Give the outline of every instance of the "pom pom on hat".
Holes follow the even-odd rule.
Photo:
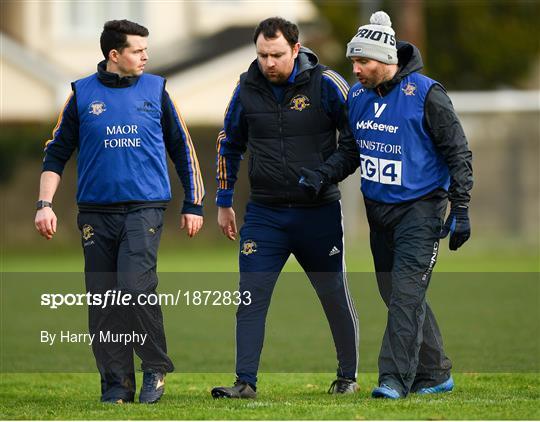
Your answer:
[[[391,26],[392,24],[389,15],[383,11],[378,11],[371,15],[370,24],[359,27],[357,34],[348,42],[346,56],[349,57],[364,57],[372,59],[388,64],[398,64],[395,33]]]
[[[370,24],[386,26],[391,27],[392,25],[391,20],[389,16],[386,12],[382,11],[378,11],[378,12],[373,13],[370,18]]]

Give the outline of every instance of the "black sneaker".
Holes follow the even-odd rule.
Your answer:
[[[342,377],[338,377],[337,379],[333,381],[328,391],[329,394],[351,394],[355,393],[359,390],[359,386],[354,380]]]
[[[141,388],[139,399],[139,403],[145,403],[150,404],[158,402],[164,393],[164,389],[165,381],[164,383],[165,374],[158,372],[144,372],[143,377],[143,384]]]
[[[252,399],[256,398],[256,392],[254,388],[248,383],[237,379],[232,387],[216,387],[212,389],[211,393],[213,398],[235,398]]]

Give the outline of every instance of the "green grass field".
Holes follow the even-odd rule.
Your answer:
[[[63,328],[84,331],[86,324],[86,307],[77,307],[49,310],[39,306],[39,294],[43,292],[83,292],[82,263],[79,250],[50,253],[5,253],[2,257],[0,419],[367,419],[540,419],[540,289],[537,254],[522,250],[470,249],[468,253],[454,254],[443,249],[430,288],[428,299],[437,316],[445,338],[445,347],[454,364],[455,392],[435,397],[412,396],[399,402],[373,401],[368,394],[376,384],[376,359],[385,322],[385,309],[376,290],[369,251],[355,248],[347,250],[350,288],[359,314],[361,331],[359,393],[353,397],[336,397],[326,394],[335,364],[335,356],[328,328],[315,294],[294,260],[290,261],[276,288],[268,317],[266,341],[262,356],[259,396],[255,401],[215,401],[208,395],[212,386],[232,383],[234,366],[234,307],[207,307],[167,306],[163,308],[169,351],[178,371],[167,376],[167,394],[158,406],[138,405],[110,406],[99,404],[99,381],[89,346],[75,345],[54,348],[38,343],[39,329]],[[228,243],[183,251],[164,245],[159,256],[160,291],[167,292],[176,289],[234,289],[237,283],[235,246]]]
[[[436,268],[437,272],[540,272],[540,253],[538,245],[523,245],[518,239],[489,239],[467,243],[457,252],[448,251],[447,241],[442,243]],[[187,241],[181,236],[177,244],[163,244],[160,249],[158,263],[158,272],[237,272],[237,262],[238,248],[237,243],[222,239],[212,243],[206,242]],[[72,249],[58,249],[53,242],[45,242],[40,239],[41,250],[4,250],[0,258],[0,270],[4,272],[18,272],[22,271],[33,272],[80,272],[83,267],[83,260],[79,245],[74,245]],[[367,241],[361,242],[346,242],[346,260],[348,272],[373,272],[373,264]],[[300,267],[292,257],[283,271],[299,271]]]
[[[359,381],[361,391],[353,396],[332,396],[325,393],[332,378],[332,374],[262,374],[257,400],[213,400],[208,392],[213,385],[231,382],[231,375],[215,374],[170,374],[167,378],[167,390],[161,402],[156,405],[141,405],[137,403],[124,405],[101,404],[96,400],[98,379],[96,375],[82,374],[55,375],[51,374],[4,375],[2,382],[0,414],[2,419],[89,419],[93,420],[138,419],[180,419],[201,419],[224,420],[228,419],[281,420],[319,419],[323,420],[376,419],[421,419],[434,420],[449,419],[453,420],[466,419],[523,419],[534,420],[540,418],[538,376],[531,374],[457,374],[455,378],[457,386],[454,392],[445,395],[426,397],[412,395],[401,401],[375,401],[369,398],[369,393],[376,381],[376,374],[361,374]]]

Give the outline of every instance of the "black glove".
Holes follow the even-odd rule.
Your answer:
[[[456,250],[464,244],[469,239],[471,232],[470,222],[468,214],[468,207],[465,205],[459,205],[451,208],[450,213],[441,231],[441,238],[445,238],[450,232],[450,237],[449,246],[450,250]]]
[[[313,199],[317,197],[320,191],[325,184],[324,177],[319,171],[313,170],[308,169],[304,167],[300,167],[300,172],[301,176],[299,180],[299,185],[308,192],[309,196]]]

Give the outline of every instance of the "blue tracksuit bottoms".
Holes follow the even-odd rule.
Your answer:
[[[292,252],[305,271],[318,296],[330,326],[336,350],[338,363],[337,376],[356,379],[358,364],[358,319],[352,298],[349,292],[345,270],[342,216],[340,201],[313,207],[279,207],[250,202],[247,206],[245,222],[240,231],[240,248],[239,259],[241,292],[250,291],[252,300],[249,305],[241,304],[236,313],[236,372],[238,378],[255,386],[257,381],[257,374],[264,338],[266,317],[274,287],[284,265]]]

